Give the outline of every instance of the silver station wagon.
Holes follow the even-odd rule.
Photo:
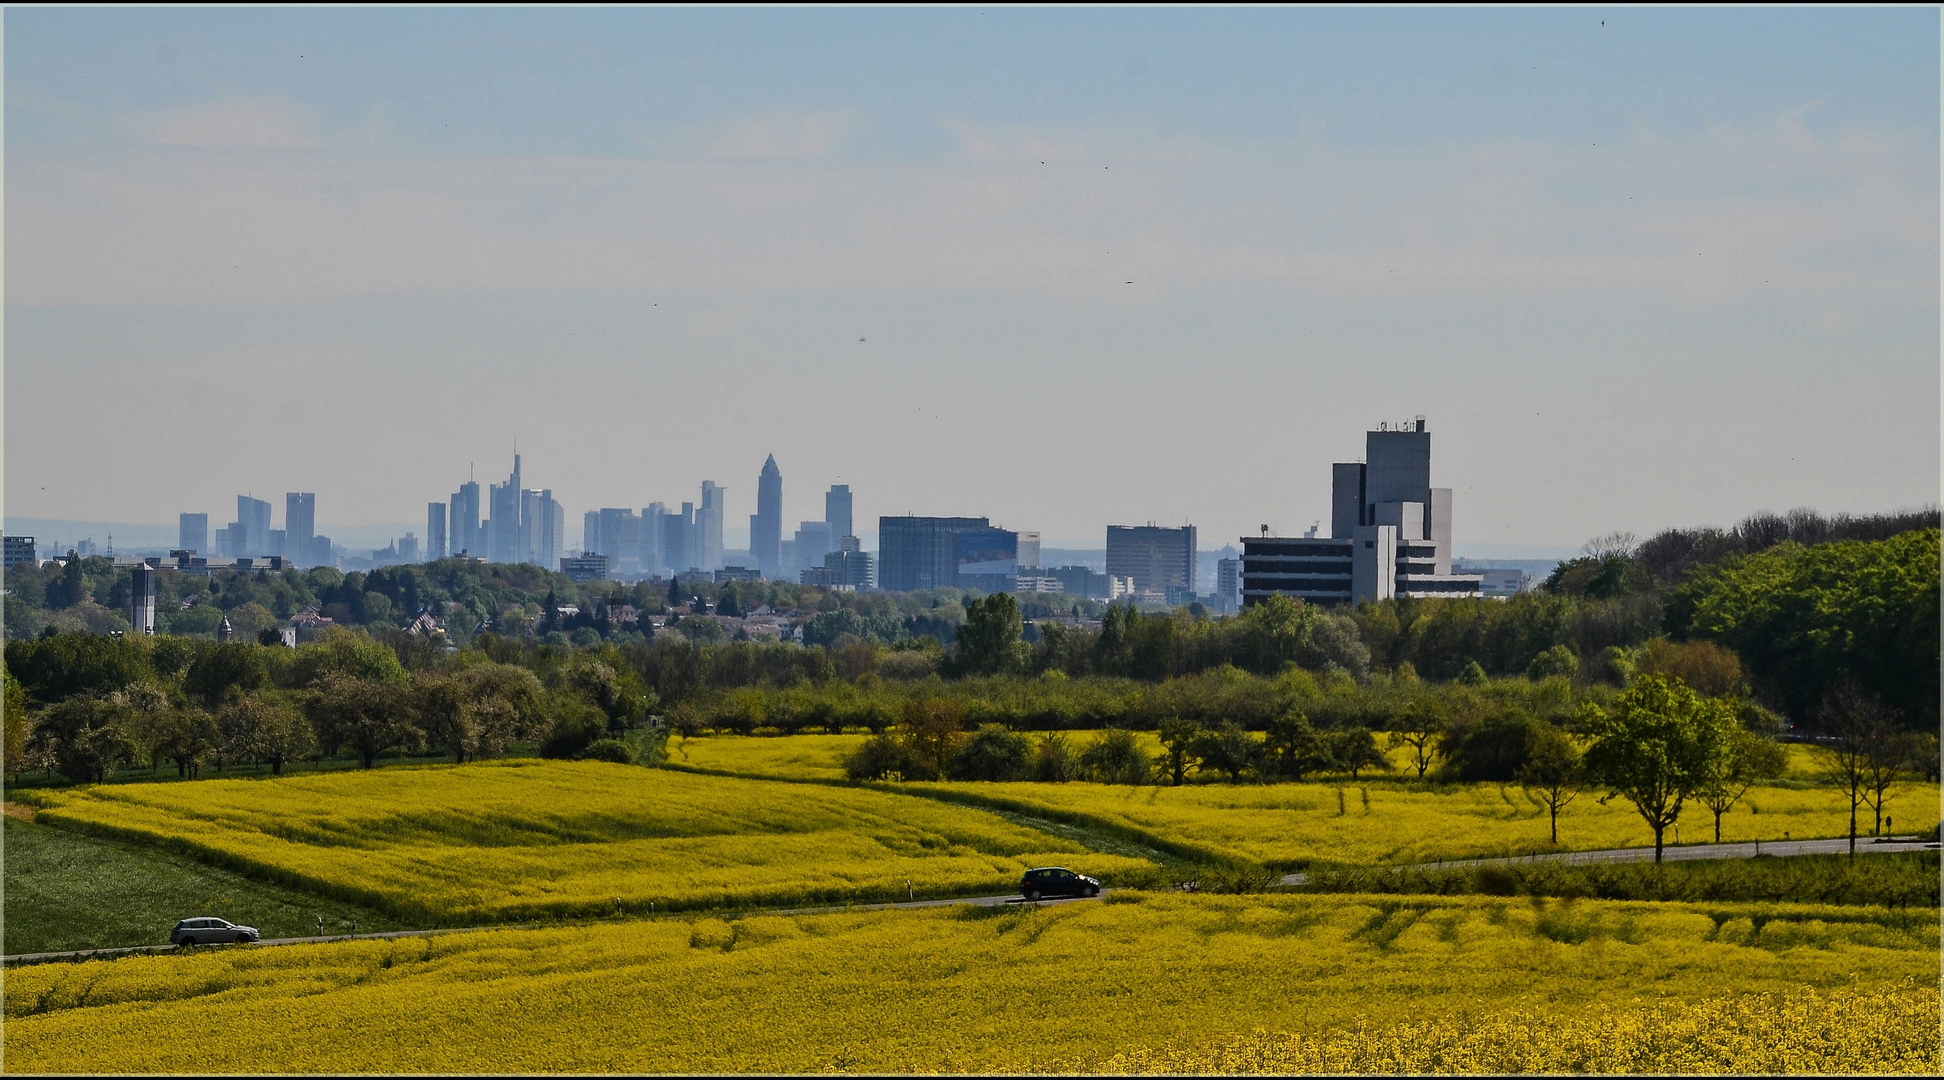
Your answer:
[[[259,931],[253,927],[236,925],[220,918],[206,917],[181,920],[172,930],[169,939],[172,945],[185,946],[215,943],[255,943],[260,937]]]

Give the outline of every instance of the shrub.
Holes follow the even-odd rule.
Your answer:
[[[986,781],[1010,781],[1029,779],[1035,770],[1035,747],[1026,736],[1013,732],[999,724],[984,724],[954,753],[946,773],[952,780]]]
[[[541,744],[540,751],[542,757],[561,759],[573,759],[606,735],[607,718],[599,709],[576,700],[563,697],[554,702],[554,718],[551,730]]]
[[[1550,677],[1576,678],[1580,668],[1579,658],[1567,645],[1559,644],[1545,650],[1534,657],[1527,669],[1527,678],[1535,682]]]
[[[848,778],[855,781],[868,780],[906,780],[937,779],[936,773],[928,770],[926,762],[912,754],[905,740],[892,733],[880,733],[869,738],[845,759],[844,767]]]
[[[1063,732],[1051,732],[1041,737],[1036,747],[1034,766],[1034,779],[1043,782],[1065,782],[1077,779],[1083,774],[1078,757],[1073,753],[1070,742]]]
[[[612,738],[600,738],[589,744],[576,756],[578,760],[588,760],[609,762],[619,764],[634,764],[634,756],[629,746],[621,740]]]
[[[1464,781],[1492,780],[1503,781],[1515,779],[1528,760],[1542,733],[1539,721],[1518,709],[1507,709],[1476,721],[1458,726],[1445,736],[1441,744],[1447,760],[1442,771],[1447,778]]]
[[[1137,738],[1130,732],[1118,729],[1109,729],[1102,732],[1081,755],[1080,764],[1087,774],[1102,783],[1140,784],[1147,779],[1153,763],[1140,748]]]

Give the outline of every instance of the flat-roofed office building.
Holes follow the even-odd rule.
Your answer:
[[[1400,596],[1482,596],[1480,575],[1452,573],[1451,489],[1430,486],[1430,432],[1421,416],[1411,423],[1394,428],[1385,425],[1367,433],[1365,461],[1332,465],[1331,537],[1242,537],[1242,601],[1245,607],[1279,594],[1325,604],[1388,599]]]
[[[1009,590],[1018,568],[1018,534],[993,527],[987,517],[880,517],[878,580],[880,589],[895,591],[957,587],[979,588],[987,592]]]
[[[1169,598],[1171,589],[1177,595],[1184,591],[1192,592],[1196,576],[1196,531],[1194,526],[1160,527],[1151,523],[1144,526],[1108,526],[1106,538],[1106,572],[1109,577],[1132,578],[1135,594],[1160,599]]]
[[[30,568],[37,566],[36,537],[24,536],[4,536],[4,569],[10,570],[22,566]]]
[[[179,517],[179,538],[178,549],[192,551],[205,556],[212,554],[209,544],[208,513],[181,513]]]

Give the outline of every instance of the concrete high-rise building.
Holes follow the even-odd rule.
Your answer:
[[[1451,489],[1430,486],[1430,435],[1424,418],[1418,417],[1412,423],[1394,428],[1384,425],[1367,433],[1365,462],[1332,465],[1332,539],[1352,539],[1359,528],[1388,523],[1435,547],[1433,574],[1451,574]]]
[[[1020,531],[1018,535],[1018,565],[1023,569],[1036,569],[1041,567],[1041,543],[1039,531]]]
[[[1240,610],[1241,602],[1241,560],[1237,558],[1223,558],[1217,561],[1215,598],[1218,614],[1233,614]]]
[[[826,554],[821,565],[806,567],[799,576],[802,583],[824,587],[844,587],[855,590],[869,589],[873,583],[873,561],[870,554],[862,551],[860,542],[856,536],[846,536],[839,539],[837,549]]]
[[[213,553],[209,546],[208,513],[181,513],[179,517],[179,549],[192,551],[206,557]]]
[[[300,566],[309,566],[315,562],[313,548],[316,534],[315,523],[315,493],[290,492],[286,494],[285,534],[283,551],[270,554],[283,554],[287,559]]]
[[[710,481],[704,480],[701,487],[701,501],[697,509],[697,525],[701,547],[700,565],[702,569],[714,570],[722,567],[723,557],[724,489]]]
[[[559,571],[569,577],[572,581],[581,582],[605,579],[609,576],[610,561],[608,555],[598,552],[584,552],[579,556],[561,558],[558,563]]]
[[[452,554],[463,552],[473,556],[484,556],[486,547],[480,521],[480,489],[477,483],[470,480],[451,496],[449,518],[449,542]]]
[[[768,456],[759,476],[757,498],[757,513],[750,518],[751,554],[760,572],[767,577],[780,577],[784,571],[781,554],[782,528],[782,479],[773,455]]]
[[[1362,602],[1403,596],[1426,597],[1479,596],[1482,580],[1478,574],[1452,574],[1451,489],[1430,487],[1430,435],[1423,417],[1396,428],[1384,425],[1367,433],[1365,462],[1333,464],[1330,538],[1243,537],[1242,597],[1246,606],[1278,593],[1320,603]]]
[[[143,562],[133,567],[131,585],[131,615],[130,620],[133,632],[139,635],[151,636],[156,634],[157,590],[157,570]]]
[[[447,545],[448,509],[447,504],[439,502],[428,502],[427,517],[426,561],[435,561],[445,558],[449,553]]]
[[[4,543],[4,569],[9,570],[23,566],[30,568],[37,567],[36,538],[31,536],[4,536]]]
[[[1194,525],[1175,528],[1155,526],[1151,523],[1145,526],[1108,526],[1106,538],[1106,572],[1109,577],[1131,577],[1135,594],[1173,603],[1184,593],[1192,594],[1196,573],[1196,531]]]
[[[32,568],[38,565],[36,546],[36,537],[20,535],[4,536],[4,562],[0,564],[8,570],[23,566]]]
[[[829,528],[829,534],[833,543],[845,537],[853,536],[853,497],[848,485],[839,484],[829,487],[825,499],[825,523]]]

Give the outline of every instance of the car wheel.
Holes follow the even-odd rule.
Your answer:
[[[1036,902],[1040,900],[1041,896],[1040,892],[1035,889],[1028,889],[1025,894],[1025,899],[1030,902]]]

